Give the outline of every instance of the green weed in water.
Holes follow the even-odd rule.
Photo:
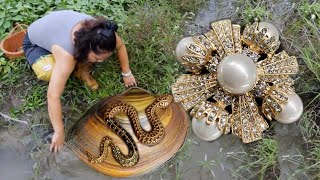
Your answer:
[[[261,180],[267,177],[277,177],[280,175],[277,173],[279,165],[277,161],[278,151],[278,145],[276,140],[269,138],[265,138],[248,148],[248,150],[242,150],[244,151],[228,155],[229,157],[242,162],[242,165],[237,168],[233,173],[235,177],[243,179],[259,179]]]

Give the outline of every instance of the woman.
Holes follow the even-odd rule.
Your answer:
[[[23,43],[24,51],[28,61],[38,78],[49,82],[47,94],[48,106],[48,111],[51,122],[53,126],[54,132],[50,148],[50,151],[59,152],[63,146],[65,137],[62,117],[60,96],[63,92],[66,83],[72,72],[78,78],[85,82],[92,90],[96,90],[99,86],[96,80],[92,78],[89,71],[90,63],[101,62],[109,57],[115,49],[120,63],[124,84],[127,87],[136,85],[136,81],[130,69],[128,59],[127,51],[125,45],[120,37],[116,34],[117,25],[102,17],[94,18],[88,15],[68,10],[63,10],[50,13],[34,22],[29,26],[28,31]]]

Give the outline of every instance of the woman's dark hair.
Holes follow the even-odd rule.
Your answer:
[[[87,61],[88,54],[91,49],[94,53],[99,54],[106,51],[114,51],[116,47],[116,37],[115,32],[117,31],[118,27],[116,24],[109,20],[108,20],[101,16],[92,19],[86,20],[82,23],[82,27],[74,33],[75,37],[75,47],[74,58],[79,62],[83,62]]]

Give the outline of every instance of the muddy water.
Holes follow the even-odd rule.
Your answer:
[[[34,162],[29,159],[25,150],[25,147],[19,138],[17,138],[11,135],[6,132],[4,132],[0,134],[0,179],[25,179],[25,177],[31,177],[32,175],[32,167],[34,163]]]
[[[25,155],[18,154],[14,151],[11,149],[0,149],[0,167],[1,179],[26,179],[26,177],[31,177],[33,172],[32,171],[32,167],[34,163],[35,162],[30,161]]]
[[[29,149],[28,145],[23,144],[20,139],[11,134],[3,133],[0,135],[1,144],[6,144],[0,148],[0,169],[1,179],[24,179],[32,177],[49,177],[53,179],[75,179],[83,180],[92,178],[97,179],[117,179],[100,174],[88,167],[75,157],[70,150],[66,148],[61,152],[58,155],[48,152],[49,147],[48,144],[42,147],[40,152],[35,152],[36,156],[38,156],[37,161],[30,160]],[[235,169],[240,163],[226,158],[227,154],[240,151],[241,143],[239,139],[230,135],[221,137],[219,141],[209,142],[202,141],[190,133],[187,142],[188,149],[180,152],[187,155],[183,159],[179,159],[184,155],[179,154],[163,166],[148,174],[139,177],[125,178],[120,179],[175,179],[179,177],[183,179],[209,179],[213,178],[222,179],[230,179],[231,176],[230,169]],[[208,167],[203,165],[205,161],[210,162]]]
[[[40,142],[36,142],[38,138],[33,138],[34,134],[28,131],[28,127],[17,125],[10,132],[4,131],[0,131],[0,179],[10,179],[14,180],[27,179],[33,177],[44,177],[61,180],[66,179],[82,180],[93,179],[97,180],[108,179],[119,179],[105,176],[91,169],[80,161],[66,148],[62,152],[57,155],[48,152],[48,144],[44,145]],[[171,160],[161,167],[148,174],[138,177],[120,179],[184,179],[188,180],[201,179],[242,179],[233,177],[237,168],[241,165],[241,161],[230,157],[230,155],[238,154],[251,145],[245,145],[236,137],[232,135],[222,135],[219,139],[212,142],[208,142],[202,141],[190,131],[186,142],[184,150],[180,152]],[[288,179],[291,175],[298,167],[297,163],[292,163],[292,159],[299,160],[296,155],[301,151],[300,147],[302,140],[296,124],[286,125],[275,123],[274,128],[279,147],[279,155],[278,160],[280,168],[280,175],[281,179]],[[241,21],[237,19],[237,14],[242,8],[236,6],[235,0],[225,1],[219,1],[211,0],[207,7],[204,7],[194,18],[194,22],[187,25],[186,35],[191,35],[206,32],[209,28],[210,22],[222,19],[230,18],[236,23]],[[284,25],[280,19],[286,13],[291,13],[290,8],[293,4],[288,1],[277,1],[273,8],[275,13],[273,15],[275,20],[273,23],[281,29]],[[36,161],[30,159],[30,153]]]

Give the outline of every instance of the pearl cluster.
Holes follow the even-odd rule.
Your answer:
[[[288,55],[285,51],[275,54],[280,45],[279,34],[277,28],[270,23],[266,22],[256,22],[246,26],[242,34],[240,25],[232,24],[230,20],[222,20],[211,24],[212,29],[205,34],[192,37],[183,38],[178,44],[176,48],[176,56],[179,61],[191,74],[185,74],[179,77],[176,82],[172,86],[172,93],[176,102],[181,102],[183,106],[186,110],[191,110],[190,115],[193,116],[192,123],[192,128],[195,134],[202,139],[209,141],[218,138],[222,134],[231,132],[240,137],[244,143],[252,142],[262,138],[264,132],[269,126],[259,111],[261,109],[264,116],[270,120],[274,119],[282,123],[290,123],[298,120],[303,110],[302,102],[298,95],[294,93],[293,80],[288,76],[298,74],[298,64],[296,58]],[[262,98],[262,107],[259,108],[255,101],[255,97]],[[226,111],[227,106],[231,106],[231,111]],[[260,58],[266,56],[265,60]]]

